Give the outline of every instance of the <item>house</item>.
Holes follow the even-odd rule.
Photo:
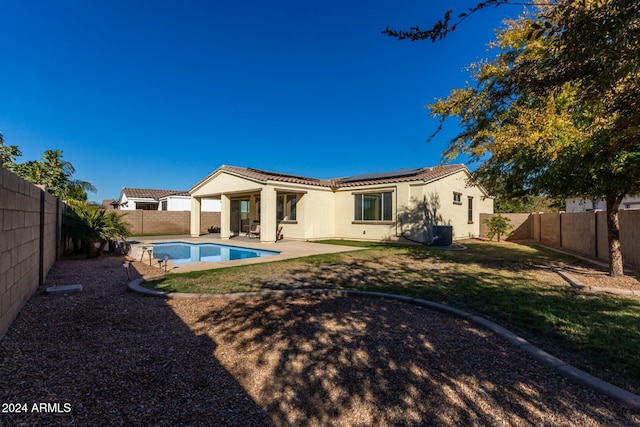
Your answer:
[[[102,200],[102,208],[105,210],[114,210],[118,202],[116,200],[110,199],[106,199]]]
[[[594,202],[594,201],[581,198],[568,198],[566,201],[566,212],[582,212],[594,210],[606,210],[606,201],[602,200]],[[640,195],[635,196],[626,196],[622,201],[619,207],[619,210],[632,209],[640,209]]]
[[[150,210],[173,211],[189,211],[191,208],[191,195],[186,191],[137,188],[124,187],[121,191],[120,197],[115,204],[116,208],[122,210]],[[220,212],[220,200],[204,199],[202,209],[203,212]]]
[[[384,172],[330,179],[319,179],[249,168],[223,165],[188,190],[191,196],[191,236],[198,236],[201,229],[200,216],[206,197],[219,200],[221,204],[221,238],[225,239],[247,233],[257,225],[261,225],[260,240],[265,243],[275,241],[279,228],[287,238],[304,240],[327,239],[358,239],[378,241],[395,241],[404,238],[427,243],[433,240],[433,225],[452,225],[453,238],[466,238],[479,235],[479,213],[493,213],[493,200],[482,186],[476,183],[469,185],[471,174],[465,165],[451,165]]]

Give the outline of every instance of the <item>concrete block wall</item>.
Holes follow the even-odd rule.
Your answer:
[[[59,250],[59,233],[61,221],[60,203],[56,198],[5,169],[0,168],[0,339],[4,336],[11,323],[39,285],[43,284],[47,273],[57,258]]]
[[[492,216],[500,215],[509,219],[509,223],[512,227],[506,236],[502,236],[502,239],[507,240],[528,240],[532,239],[532,216],[528,213],[512,213],[490,214],[484,214],[480,213],[480,236],[486,238],[490,229],[486,223]]]
[[[590,211],[588,212],[564,213],[503,214],[502,215],[511,218],[514,229],[507,240],[530,240],[537,241],[549,246],[565,249],[572,252],[608,261],[609,257],[607,224],[605,211]],[[620,228],[620,242],[625,265],[636,267],[640,267],[640,210],[621,210],[619,214]],[[488,229],[485,224],[481,229],[480,236],[486,238]],[[487,214],[481,217],[483,221],[493,215]],[[529,217],[523,221],[523,216]]]
[[[208,229],[211,227],[220,227],[221,223],[220,212],[201,212],[201,233],[204,234],[208,233]]]
[[[626,264],[640,267],[640,210],[623,210],[619,212],[620,232],[620,243],[623,254],[623,259]],[[608,235],[606,219],[606,211],[597,211],[598,235],[597,239],[598,247],[598,257],[604,260],[608,260]]]
[[[561,213],[547,213],[540,215],[540,242],[555,247],[561,247],[561,236],[560,229],[561,225],[560,221],[561,217]]]
[[[593,257],[597,256],[595,225],[596,221],[596,216],[595,212],[579,212],[575,213],[563,213],[561,216],[561,225],[562,247],[566,249]]]
[[[623,254],[623,258],[624,262],[635,266],[640,266],[640,210],[624,210],[619,212],[620,227],[621,231],[620,236],[621,246]]]
[[[121,211],[126,214],[123,219],[131,226],[131,231],[133,235],[143,235],[190,234],[190,212],[186,211],[167,211],[143,210]],[[215,226],[220,227],[220,212],[201,212],[201,233],[205,234],[210,227]]]
[[[596,214],[596,225],[597,229],[595,234],[597,243],[596,247],[597,249],[597,257],[602,259],[608,261],[609,255],[608,240],[608,236],[606,216],[606,212],[602,211],[598,211]]]

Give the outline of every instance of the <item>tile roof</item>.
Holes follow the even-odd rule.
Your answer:
[[[107,210],[111,210],[115,209],[115,205],[117,204],[117,201],[112,199],[106,199],[102,200],[102,208]]]
[[[276,181],[309,185],[322,186],[330,186],[330,181],[318,179],[277,172],[266,171],[257,169],[223,165],[218,170],[230,172],[248,178],[264,182],[271,180]]]
[[[189,196],[188,191],[178,190],[147,189],[143,188],[132,188],[126,187],[121,190],[129,198],[141,198],[158,200],[163,197],[175,195],[176,196]]]
[[[346,187],[381,184],[418,181],[429,182],[462,170],[467,170],[466,166],[458,163],[453,165],[447,165],[412,169],[360,175],[353,176],[336,179],[337,187]]]
[[[461,164],[441,166],[404,170],[358,175],[339,178],[327,179],[312,178],[289,174],[235,166],[223,165],[215,171],[224,171],[262,182],[271,181],[275,181],[300,184],[333,188],[338,188],[358,186],[418,181],[429,182],[462,170],[467,170],[466,166]]]

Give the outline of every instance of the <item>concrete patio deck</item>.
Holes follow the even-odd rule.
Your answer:
[[[256,249],[281,252],[277,255],[220,262],[200,262],[175,266],[169,261],[168,272],[179,273],[206,270],[241,265],[270,262],[322,254],[345,252],[359,250],[361,249],[357,247],[323,244],[314,242],[282,239],[276,243],[268,244],[261,243],[258,239],[251,239],[245,236],[239,236],[226,240],[220,239],[219,234],[208,234],[196,238],[186,235],[162,236],[147,236],[133,238],[129,240],[132,246],[150,246],[154,243],[165,242],[208,243],[212,243]]]

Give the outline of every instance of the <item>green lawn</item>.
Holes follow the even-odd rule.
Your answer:
[[[367,249],[344,253],[322,255],[283,261],[172,275],[144,284],[154,289],[175,292],[201,292],[224,293],[254,291],[267,289],[317,288],[354,289],[385,292],[422,298],[446,304],[492,320],[575,366],[636,393],[640,393],[640,300],[597,294],[586,294],[569,287],[549,266],[581,264],[577,259],[545,249],[512,244],[470,243],[467,251],[449,251],[430,248],[377,244]],[[351,242],[335,241],[343,246]],[[362,246],[363,242],[354,242],[353,246]]]

